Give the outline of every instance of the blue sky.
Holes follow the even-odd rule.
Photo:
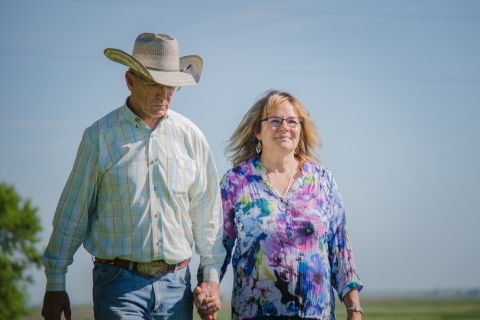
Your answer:
[[[200,54],[206,66],[199,86],[183,89],[174,96],[172,108],[194,121],[207,136],[221,177],[230,166],[223,153],[224,144],[244,114],[261,93],[270,89],[286,90],[295,95],[310,111],[323,137],[322,162],[334,174],[343,197],[358,270],[365,286],[365,294],[383,291],[402,291],[480,288],[480,258],[477,233],[480,222],[479,206],[480,104],[480,1],[423,1],[291,1],[279,0],[230,2],[222,1],[130,1],[116,0],[40,1],[18,0],[0,3],[0,92],[3,102],[0,107],[0,180],[14,184],[21,195],[30,198],[38,208],[44,229],[40,246],[42,251],[48,241],[55,207],[72,165],[83,130],[103,115],[123,104],[128,92],[124,80],[125,67],[110,61],[103,54],[104,48],[111,47],[131,52],[135,37],[142,32],[168,33],[178,38],[181,55]],[[91,257],[80,247],[67,276],[67,286],[73,305],[91,302]],[[34,272],[36,284],[29,288],[32,304],[41,304],[45,283],[43,270]],[[227,277],[221,286],[223,296],[229,296],[231,278]]]

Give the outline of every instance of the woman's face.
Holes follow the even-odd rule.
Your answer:
[[[280,127],[273,127],[266,121],[261,122],[261,130],[256,136],[262,143],[262,154],[267,156],[272,155],[279,155],[293,153],[299,143],[301,128],[300,124],[296,127],[289,127],[286,120],[281,122]],[[276,110],[269,114],[267,114],[267,118],[273,117],[277,117],[281,119],[295,118],[299,117],[291,103],[287,100],[279,105]]]

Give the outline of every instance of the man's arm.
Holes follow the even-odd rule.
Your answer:
[[[69,299],[65,289],[67,267],[73,262],[73,256],[85,238],[88,227],[88,209],[94,206],[96,190],[98,151],[93,145],[86,142],[89,132],[87,128],[78,150],[75,162],[59,201],[53,221],[53,230],[47,247],[43,256],[43,260],[47,281],[47,285],[42,314],[46,319],[53,318],[60,318],[63,311],[68,318],[71,314]]]
[[[225,258],[225,249],[222,243],[223,229],[223,218],[218,180],[218,176],[212,154],[204,137],[202,135],[199,145],[197,157],[196,161],[197,165],[197,173],[195,182],[189,191],[190,201],[190,208],[189,212],[193,226],[193,233],[196,251],[200,256],[200,267],[202,274],[202,282],[198,285],[201,289],[198,295],[195,295],[195,304],[199,309],[204,299],[208,300],[209,309],[215,314],[220,308],[220,295],[219,290],[220,272],[220,268]]]

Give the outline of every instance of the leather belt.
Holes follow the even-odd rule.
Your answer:
[[[146,263],[142,263],[126,260],[120,258],[116,258],[112,260],[101,259],[96,257],[94,262],[99,262],[120,267],[129,270],[137,271],[141,276],[149,278],[154,278],[161,277],[164,273],[168,272],[172,272],[176,270],[181,269],[187,266],[191,259],[189,258],[183,261],[178,264],[168,264],[163,260],[157,260]]]

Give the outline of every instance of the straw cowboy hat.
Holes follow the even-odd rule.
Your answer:
[[[106,57],[113,61],[124,65],[132,69],[158,83],[169,86],[182,87],[197,85],[200,80],[203,67],[203,61],[201,57],[197,55],[192,55],[179,57],[178,41],[172,36],[164,34],[142,33],[136,38],[133,49],[132,55],[118,49],[108,48],[103,51]]]

